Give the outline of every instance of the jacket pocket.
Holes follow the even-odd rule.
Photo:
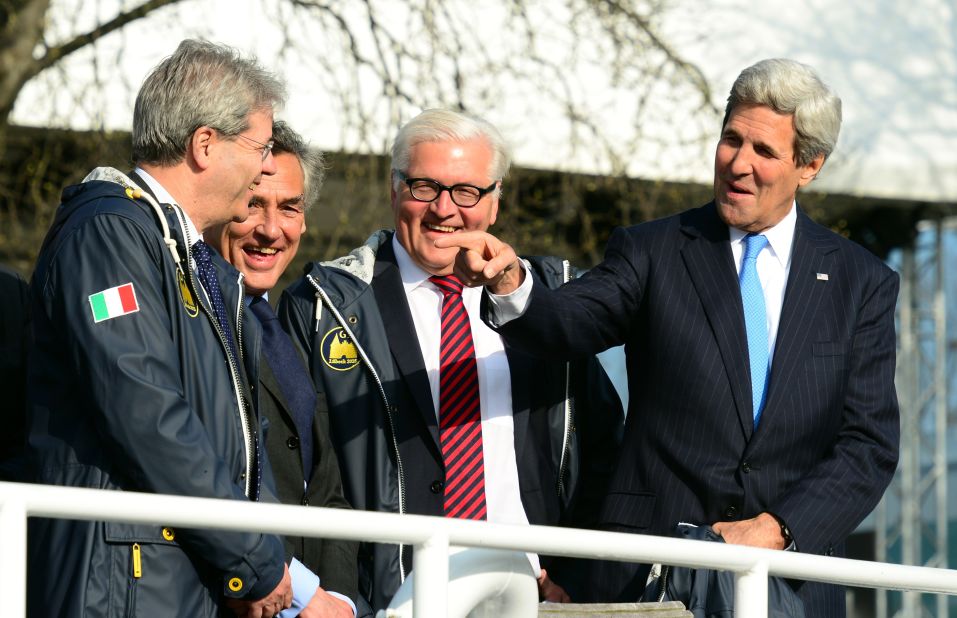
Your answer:
[[[630,492],[612,491],[606,497],[602,507],[600,518],[600,527],[607,529],[622,531],[635,531],[648,529],[652,523],[657,498],[653,492]]]
[[[179,545],[176,529],[151,525],[105,522],[104,539],[109,551],[112,576],[111,617],[137,617],[171,615],[184,616],[215,616],[214,599],[210,597],[209,587],[203,583],[211,581],[203,560],[192,560]]]

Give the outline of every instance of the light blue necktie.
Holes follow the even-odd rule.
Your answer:
[[[758,256],[768,243],[766,236],[749,234],[745,239],[745,250],[739,280],[744,313],[749,355],[752,394],[754,430],[757,428],[765,400],[769,373],[769,354],[767,321],[765,300],[756,265]]]

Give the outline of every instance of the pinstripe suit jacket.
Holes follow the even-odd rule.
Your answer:
[[[726,227],[711,204],[667,218],[613,232],[603,262],[583,277],[554,292],[535,284],[526,314],[499,329],[508,342],[550,357],[589,354],[624,342],[626,348],[630,403],[620,458],[601,512],[605,529],[669,535],[678,521],[703,524],[754,517],[765,510],[785,520],[801,552],[842,555],[844,540],[878,502],[896,468],[899,438],[899,412],[894,385],[895,349],[894,310],[898,287],[898,276],[866,250],[818,225],[799,211],[765,410],[757,430],[752,429],[752,403],[743,310]],[[796,585],[810,616],[839,616],[844,614],[843,594],[834,585]],[[616,565],[596,578],[606,601],[639,593],[643,584],[634,565]]]

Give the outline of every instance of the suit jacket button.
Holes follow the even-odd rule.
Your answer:
[[[738,509],[734,506],[729,506],[725,511],[725,517],[729,519],[734,519],[738,517]]]
[[[286,439],[286,445],[288,448],[293,450],[299,448],[299,438],[293,435]]]
[[[301,500],[301,505],[305,506],[309,506],[309,501],[308,497],[304,496],[303,497]]]
[[[431,483],[430,488],[431,492],[435,494],[443,493],[442,492],[444,489],[444,482],[437,480]]]
[[[741,468],[744,473],[748,473],[751,471],[751,467],[749,463],[748,462],[744,462],[741,466]]]

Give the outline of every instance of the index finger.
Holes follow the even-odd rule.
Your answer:
[[[488,243],[483,232],[471,231],[442,235],[433,242],[437,248],[444,248],[457,247],[461,249],[466,249],[473,250],[481,254],[484,250]]]

